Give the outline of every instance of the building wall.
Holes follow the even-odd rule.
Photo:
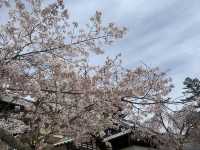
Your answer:
[[[155,149],[146,147],[136,146],[131,146],[126,148],[120,149],[123,150],[157,150]]]
[[[0,141],[0,150],[9,150],[9,146],[8,148],[7,144],[3,143],[5,142]]]
[[[200,150],[200,144],[196,143],[188,143],[184,145],[184,150]]]
[[[185,144],[183,150],[200,150],[200,144],[192,143],[187,143],[189,144]],[[155,149],[146,147],[136,146],[131,146],[126,148],[120,149],[123,150],[157,150]]]

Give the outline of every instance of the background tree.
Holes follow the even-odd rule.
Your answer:
[[[161,140],[161,144],[160,142],[161,149],[168,149],[183,150],[185,146],[189,143],[199,143],[199,131],[200,127],[199,108],[199,85],[200,87],[199,81],[197,78],[193,79],[189,78],[186,78],[184,82],[185,87],[184,88],[184,94],[185,95],[180,98],[172,100],[167,101],[163,106],[162,104],[163,110],[156,114],[157,117],[152,120],[145,122],[145,124],[139,125],[145,128],[147,128],[149,132],[156,134]],[[173,108],[176,104],[179,108],[174,110]],[[156,125],[156,128],[152,127]]]

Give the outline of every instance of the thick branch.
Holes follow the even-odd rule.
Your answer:
[[[63,45],[61,46],[60,46],[52,48],[41,50],[37,51],[33,51],[22,54],[18,54],[11,58],[12,60],[16,59],[20,57],[24,57],[28,55],[31,55],[41,53],[50,52],[48,51],[52,52],[50,51],[55,51],[55,50],[63,48],[67,46],[68,45]],[[101,38],[106,38],[110,35],[104,35],[102,36],[94,37],[78,41],[68,44],[71,45],[76,45],[90,41],[94,40],[103,39]]]
[[[63,91],[59,91],[51,89],[41,89],[42,92],[53,93],[58,93],[67,94],[76,95],[83,94],[83,92],[76,90]],[[23,91],[25,90],[22,89],[9,87],[8,89],[7,87],[7,90],[14,91],[20,91],[18,92]]]
[[[169,99],[168,99],[161,101],[147,102],[133,102],[135,101],[125,99],[125,97],[122,97],[121,100],[125,102],[132,103],[130,104],[143,105],[147,105],[162,104],[183,104],[183,102],[177,101],[178,102],[169,101]],[[140,98],[134,97],[133,97],[131,98],[142,99],[139,97]],[[146,99],[148,99],[147,97]]]

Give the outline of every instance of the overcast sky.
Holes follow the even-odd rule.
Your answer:
[[[107,55],[115,57],[114,56],[121,52],[125,67],[134,68],[143,62],[152,67],[159,67],[164,71],[171,70],[167,73],[172,77],[175,89],[172,95],[177,96],[181,95],[182,83],[187,76],[194,77],[200,77],[200,52],[200,0],[64,0],[67,8],[69,9],[70,15],[73,19],[82,23],[87,23],[88,19],[98,10],[103,12],[103,22],[114,22],[120,26],[124,26],[128,28],[128,32],[125,38],[106,48],[106,53],[102,56],[92,56],[91,63],[102,63]],[[2,10],[0,13],[0,22],[4,21],[6,16]]]
[[[104,59],[106,55],[114,56],[121,52],[123,60],[125,66],[132,68],[142,64],[141,61],[152,67],[160,67],[162,71],[171,70],[167,73],[172,77],[174,85],[176,86],[173,95],[178,96],[181,94],[182,87],[182,83],[187,76],[194,77],[200,77],[200,4],[200,0],[64,0],[73,18],[77,19],[81,22],[86,22],[90,16],[94,14],[97,9],[103,12],[103,20],[106,22],[112,21],[119,25],[128,27],[128,32],[125,38],[119,41],[112,46],[107,48],[104,56],[93,57],[91,60],[92,63],[101,63]]]

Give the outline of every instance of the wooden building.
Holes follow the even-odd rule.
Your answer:
[[[147,135],[147,133],[144,133],[140,131],[133,129],[129,128],[131,129],[126,129],[122,131],[116,132],[116,130],[112,129],[106,130],[109,132],[115,133],[113,134],[107,134],[102,138],[96,138],[95,141],[93,140],[89,142],[86,142],[78,144],[74,147],[72,146],[73,144],[73,140],[65,140],[55,143],[54,146],[60,150],[61,147],[62,149],[63,150],[156,150],[156,142],[153,141],[156,140],[154,135]]]

